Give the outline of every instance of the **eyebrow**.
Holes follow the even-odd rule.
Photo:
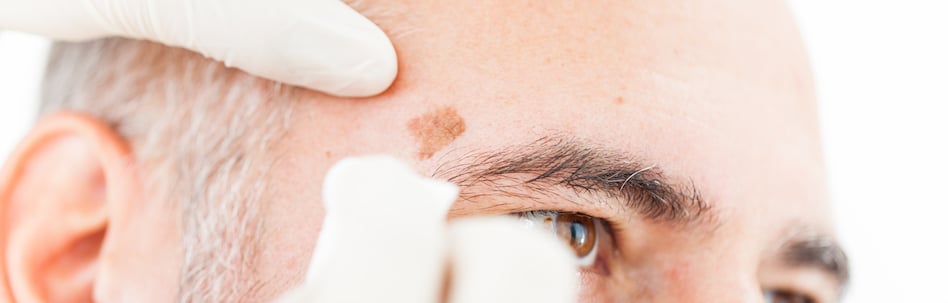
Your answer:
[[[550,192],[550,186],[564,187],[586,194],[597,194],[620,200],[623,209],[632,211],[647,219],[665,223],[686,224],[708,216],[710,207],[700,195],[693,182],[670,178],[663,173],[659,166],[607,148],[565,137],[544,137],[534,142],[519,146],[508,146],[499,151],[485,152],[474,152],[462,155],[460,159],[446,162],[436,169],[433,176],[459,185],[462,190],[459,198],[468,200],[481,195],[464,190],[477,186],[486,186],[493,191],[511,195],[511,188],[527,188],[532,193]]]
[[[781,261],[785,264],[797,267],[810,267],[818,269],[829,274],[842,286],[848,284],[850,274],[848,258],[844,251],[838,243],[829,237],[822,236],[799,239],[795,239],[787,242],[781,247],[779,255]]]

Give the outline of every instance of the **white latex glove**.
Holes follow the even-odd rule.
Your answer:
[[[458,193],[454,185],[420,177],[407,165],[388,157],[367,157],[343,160],[331,169],[326,178],[324,192],[327,214],[305,283],[281,297],[279,303],[392,302],[433,303],[447,301],[453,303],[530,303],[576,303],[578,281],[574,254],[550,233],[528,228],[511,218],[473,218],[446,224],[445,215]]]
[[[393,82],[397,71],[396,55],[389,39],[376,25],[339,0],[0,0],[0,30],[17,30],[58,39],[74,41],[113,36],[152,40],[168,45],[186,48],[259,76],[340,96],[367,96],[381,93]]]

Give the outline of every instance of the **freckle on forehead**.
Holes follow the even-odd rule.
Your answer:
[[[448,107],[441,107],[409,120],[407,127],[412,135],[418,143],[418,158],[423,160],[431,158],[437,152],[451,143],[458,137],[465,132],[466,126],[463,119],[454,108]]]

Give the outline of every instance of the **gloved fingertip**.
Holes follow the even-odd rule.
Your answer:
[[[454,260],[450,303],[501,302],[535,302],[568,303],[577,302],[579,281],[576,272],[575,255],[560,241],[551,235],[535,229],[526,228],[519,222],[511,218],[499,217],[463,218],[451,224],[449,235],[451,242],[451,258]]]
[[[441,220],[458,195],[458,187],[447,182],[422,177],[408,164],[390,156],[379,155],[347,158],[335,164],[328,172],[324,184],[325,207],[327,211],[339,213],[352,211],[362,215],[372,212],[386,213],[390,211],[415,211],[426,213],[425,217]],[[410,204],[395,204],[382,202],[401,198],[415,202]]]
[[[393,47],[389,43],[387,46],[383,45],[371,46],[361,64],[352,67],[350,71],[340,74],[340,78],[337,84],[322,89],[322,91],[335,96],[344,97],[371,97],[385,92],[392,84],[395,80],[398,72],[398,67],[397,56]]]
[[[289,67],[302,69],[293,83],[339,97],[366,97],[380,94],[390,87],[395,80],[398,70],[397,54],[393,44],[385,32],[373,22],[350,7],[341,2],[336,5],[327,5],[322,16],[304,21],[288,43],[291,61],[313,63]]]

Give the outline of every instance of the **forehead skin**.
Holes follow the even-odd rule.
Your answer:
[[[289,268],[305,268],[323,216],[320,199],[323,176],[332,163],[345,156],[387,153],[412,161],[427,174],[448,150],[496,149],[531,142],[548,135],[570,135],[655,162],[668,174],[690,178],[722,217],[717,236],[699,250],[689,248],[694,242],[670,240],[653,244],[675,252],[662,255],[671,264],[665,287],[679,289],[678,298],[713,294],[740,301],[754,291],[760,254],[770,250],[793,224],[805,224],[817,232],[832,233],[826,202],[813,89],[804,50],[785,4],[766,0],[704,1],[566,1],[405,0],[362,3],[390,13],[378,20],[385,29],[406,32],[393,39],[401,61],[399,78],[388,93],[364,100],[337,99],[313,93],[297,104],[291,132],[281,144],[280,161],[271,173],[279,185],[267,210],[267,227],[273,233],[261,260],[261,276],[281,276]],[[436,139],[438,150],[428,150],[413,122],[448,108],[465,129]],[[722,275],[720,268],[735,269]],[[743,294],[731,294],[736,286]]]

